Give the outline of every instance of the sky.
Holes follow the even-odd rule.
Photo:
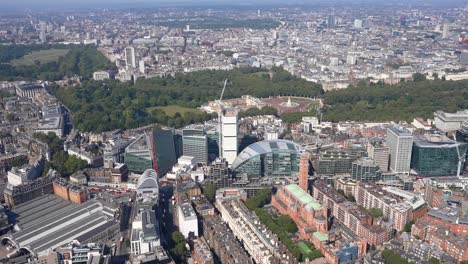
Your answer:
[[[326,3],[335,2],[348,3],[352,4],[369,2],[374,4],[379,1],[382,2],[398,2],[407,3],[411,2],[428,3],[457,3],[460,5],[466,5],[468,0],[392,0],[388,1],[384,0],[302,0],[238,0],[234,1],[230,0],[0,0],[0,11],[15,10],[24,10],[29,9],[33,10],[42,9],[82,8],[102,8],[137,7],[153,7],[173,5],[185,6],[184,5],[194,6],[237,5],[250,5],[255,6],[272,4],[279,5],[293,5],[297,4],[304,5],[319,3]]]

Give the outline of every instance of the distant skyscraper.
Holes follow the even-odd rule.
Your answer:
[[[443,28],[442,37],[443,39],[447,39],[448,37],[449,31],[449,27],[448,23],[444,23]]]
[[[327,27],[332,29],[335,28],[335,16],[333,15],[329,15],[328,18],[327,23]]]
[[[392,172],[399,173],[403,173],[408,174],[410,170],[411,158],[413,142],[413,137],[412,133],[405,128],[398,126],[392,126],[387,129],[387,141],[390,151],[390,168]]]
[[[183,129],[182,133],[183,137],[182,136],[183,146],[183,156],[189,156],[194,157],[197,163],[208,163],[208,140],[203,127],[201,126],[199,127],[190,127]]]
[[[347,57],[347,64],[351,65],[355,65],[357,62],[357,56],[353,54],[348,54]]]
[[[45,43],[47,40],[46,39],[47,23],[43,21],[40,21],[39,23],[40,29],[39,38],[42,43]]]
[[[129,47],[125,48],[125,57],[126,65],[130,67],[135,68],[137,67],[136,60],[135,51],[134,47]]]
[[[228,163],[230,165],[233,163],[237,156],[238,152],[238,114],[236,109],[227,109],[221,116],[221,135],[220,133],[221,141],[221,155]]]
[[[45,43],[47,41],[46,32],[41,30],[39,34],[39,38],[42,43]]]
[[[362,28],[363,22],[363,21],[359,19],[355,19],[354,22],[354,27],[357,28]]]

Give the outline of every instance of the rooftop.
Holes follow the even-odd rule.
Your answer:
[[[314,210],[318,210],[322,208],[322,207],[313,197],[298,186],[299,185],[294,184],[290,184],[285,187],[285,189],[292,193],[301,203],[303,205],[305,205],[306,209],[310,209],[311,208]]]
[[[401,126],[397,125],[393,125],[393,126],[388,127],[388,131],[390,131],[394,134],[401,137],[404,136],[408,137],[412,136],[412,133],[407,129]]]
[[[327,241],[328,239],[328,235],[326,233],[318,232],[314,232],[313,235],[315,237],[320,241],[323,242],[323,241]]]
[[[303,150],[301,146],[291,141],[285,140],[264,140],[266,141],[261,141],[250,145],[241,152],[233,163],[232,168],[234,169],[239,166],[252,157],[268,153],[275,152],[282,152],[299,153]]]

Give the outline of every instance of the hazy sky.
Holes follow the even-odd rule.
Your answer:
[[[55,8],[59,9],[64,8],[75,8],[82,7],[91,8],[96,7],[101,8],[110,7],[108,8],[129,7],[139,7],[177,5],[197,5],[201,6],[208,5],[251,5],[282,4],[280,5],[308,4],[337,2],[354,4],[371,3],[381,2],[385,3],[392,2],[400,2],[405,3],[414,2],[430,4],[453,3],[460,5],[466,4],[468,0],[234,0],[236,1],[230,0],[0,0],[0,11],[6,11],[10,9],[46,9]]]

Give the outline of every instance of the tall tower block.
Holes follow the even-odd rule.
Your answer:
[[[309,166],[309,154],[307,153],[303,153],[300,160],[299,177],[299,187],[305,191],[308,192],[308,186]]]

